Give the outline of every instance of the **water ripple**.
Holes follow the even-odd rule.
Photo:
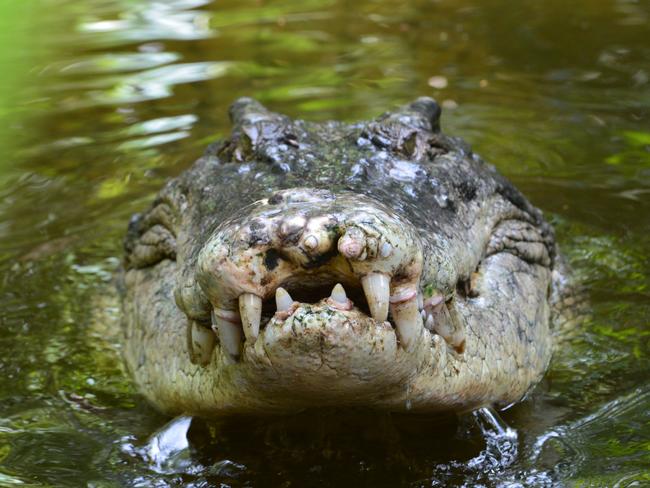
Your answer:
[[[563,477],[574,476],[584,471],[590,476],[605,475],[600,471],[627,459],[630,468],[635,464],[631,462],[634,458],[642,464],[648,461],[647,451],[639,450],[640,445],[647,445],[647,439],[643,439],[643,433],[638,431],[638,426],[646,424],[650,419],[650,387],[644,386],[602,405],[593,412],[570,423],[557,426],[539,436],[532,446],[530,454],[530,462],[537,464],[553,450],[560,452],[561,462],[555,467],[564,471]],[[603,451],[596,446],[594,441],[604,436],[609,438],[609,449]]]
[[[58,71],[60,74],[71,75],[110,74],[131,71],[139,71],[145,69],[154,68],[180,60],[180,56],[178,53],[166,52],[139,52],[137,53],[112,53],[100,54],[84,58],[78,58],[72,61],[51,65],[46,69]]]
[[[120,17],[116,19],[88,19],[80,23],[78,27],[79,32],[87,35],[89,42],[95,45],[108,45],[115,46],[130,43],[164,39],[175,40],[194,40],[212,37],[216,33],[210,26],[210,15],[204,11],[191,10],[211,3],[211,0],[177,0],[165,2],[152,0],[135,3],[124,3],[120,6],[124,9],[116,14]]]
[[[177,64],[143,71],[118,78],[104,78],[56,86],[54,90],[59,92],[65,90],[81,91],[84,95],[77,95],[63,100],[62,106],[66,109],[71,110],[96,105],[119,105],[140,102],[168,97],[173,94],[172,86],[181,84],[207,80],[223,76],[229,72],[233,64],[229,62],[204,62]]]

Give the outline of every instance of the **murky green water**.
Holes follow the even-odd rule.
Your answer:
[[[650,486],[650,2],[639,0],[511,1],[501,0],[343,1],[71,0],[0,1],[0,486],[220,486],[476,486]],[[255,96],[277,111],[316,120],[366,118],[421,94],[434,96],[444,105],[443,124],[446,131],[464,137],[522,189],[556,224],[563,248],[588,286],[594,311],[585,331],[557,355],[551,373],[528,400],[502,414],[519,433],[518,461],[504,469],[468,462],[485,447],[475,425],[462,419],[457,425],[430,419],[404,419],[358,413],[347,416],[318,413],[306,418],[238,421],[191,427],[192,447],[162,465],[146,458],[148,438],[169,420],[152,411],[131,387],[95,318],[101,309],[104,323],[114,328],[116,313],[108,299],[112,272],[121,254],[121,240],[129,215],[146,206],[165,179],[177,174],[199,155],[206,144],[228,131],[226,109],[234,97]]]

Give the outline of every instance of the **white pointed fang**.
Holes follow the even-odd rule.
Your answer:
[[[278,312],[288,311],[291,307],[293,305],[294,301],[286,290],[281,287],[277,287],[275,294],[276,306]]]
[[[353,306],[352,301],[348,299],[343,286],[338,282],[334,287],[329,298],[327,300],[328,304],[333,307],[340,310],[351,310]]]
[[[414,296],[413,299],[403,302],[392,304],[391,309],[392,316],[396,326],[396,332],[402,346],[407,351],[411,351],[419,338],[423,324],[422,318],[417,307],[417,301]]]
[[[343,287],[340,283],[337,283],[334,287],[331,294],[331,298],[335,301],[339,303],[345,303],[347,300],[347,296]]]
[[[215,333],[210,329],[191,321],[191,345],[193,361],[203,366],[209,364],[216,341]]]
[[[451,313],[447,306],[442,305],[437,315],[434,324],[434,331],[439,335],[451,346],[458,352],[461,353],[464,351],[465,343],[465,335],[464,328],[457,315],[456,312]]]
[[[256,295],[248,293],[245,293],[239,296],[239,307],[243,330],[247,341],[253,344],[258,337],[261,319],[262,307],[262,298]]]
[[[390,277],[382,273],[370,273],[361,279],[362,285],[373,319],[379,322],[383,322],[387,320],[389,304],[390,286]]]
[[[427,315],[424,325],[428,330],[433,332],[434,330],[434,321],[433,316],[429,314],[430,315]]]
[[[212,317],[213,329],[216,329],[222,348],[231,356],[237,358],[240,356],[241,346],[243,341],[243,337],[241,325],[226,317],[237,314],[233,312],[221,310],[216,310],[212,312]]]

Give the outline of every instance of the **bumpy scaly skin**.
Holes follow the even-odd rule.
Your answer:
[[[566,296],[567,277],[550,228],[539,212],[508,182],[459,140],[439,133],[439,108],[433,100],[423,98],[366,124],[310,123],[272,113],[251,99],[240,99],[231,109],[233,136],[211,147],[189,170],[167,184],[147,213],[133,217],[125,243],[127,254],[121,280],[126,362],[143,394],[163,411],[209,415],[288,412],[312,406],[362,406],[399,411],[467,410],[490,404],[506,404],[519,400],[541,378],[549,364],[553,345],[554,304]],[[262,315],[259,333],[249,326],[243,338],[238,298],[244,293]],[[369,275],[378,290],[390,288],[390,317],[385,317],[386,304],[365,304],[364,295]],[[297,300],[276,313],[273,299],[281,286]],[[328,294],[335,283],[342,283],[350,299]]]

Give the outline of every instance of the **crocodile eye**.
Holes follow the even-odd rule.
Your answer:
[[[126,251],[126,268],[143,268],[154,265],[165,259],[176,260],[176,237],[173,224],[175,219],[171,206],[165,202],[155,202],[152,208],[147,213],[134,215],[130,222],[124,246]]]

